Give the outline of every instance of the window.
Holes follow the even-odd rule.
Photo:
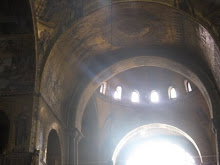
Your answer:
[[[151,102],[155,103],[159,102],[159,95],[158,94],[154,89],[151,93]]]
[[[170,99],[173,99],[177,97],[176,91],[174,87],[170,86],[172,87],[169,87],[168,91],[168,95]]]
[[[133,91],[131,97],[131,101],[134,103],[139,103],[139,92],[137,91]]]
[[[121,86],[117,86],[117,87],[114,93],[114,99],[116,99],[121,100],[122,88]]]
[[[105,94],[107,85],[107,82],[103,82],[100,88],[100,93]]]
[[[188,92],[188,93],[192,91],[192,88],[190,82],[187,80],[184,81],[186,92]]]

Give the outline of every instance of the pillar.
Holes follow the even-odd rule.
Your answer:
[[[83,137],[82,133],[76,128],[72,129],[69,132],[69,164],[72,165],[78,165],[78,145],[80,141]]]

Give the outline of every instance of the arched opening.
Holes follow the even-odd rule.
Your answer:
[[[119,70],[123,70],[127,69],[123,66],[117,67],[112,67],[112,65],[120,60],[121,61],[125,60],[131,57],[138,56],[148,56],[145,54],[153,55],[152,51],[144,51],[149,48],[148,45],[159,45],[163,43],[162,47],[167,44],[168,45],[173,45],[169,42],[155,42],[157,38],[168,36],[166,32],[170,32],[170,27],[176,24],[176,22],[170,22],[170,24],[167,23],[167,19],[163,19],[163,17],[167,18],[165,15],[157,14],[153,13],[152,15],[158,16],[157,20],[159,20],[156,25],[151,27],[148,20],[143,18],[150,27],[143,28],[144,34],[147,33],[148,35],[143,35],[144,38],[146,36],[146,40],[140,38],[140,44],[132,37],[127,37],[123,40],[118,34],[125,34],[121,32],[116,33],[115,31],[121,28],[114,28],[113,33],[109,33],[115,38],[114,45],[112,45],[118,49],[111,49],[114,51],[109,51],[108,45],[109,47],[113,43],[108,43],[109,39],[105,37],[109,35],[104,35],[106,30],[110,30],[107,25],[105,29],[101,26],[106,22],[102,20],[106,20],[110,19],[106,16],[110,16],[112,14],[103,14],[102,11],[109,13],[110,12],[105,10],[94,12],[94,19],[99,13],[106,17],[97,21],[101,22],[93,24],[91,21],[90,27],[94,26],[95,24],[100,25],[100,30],[104,30],[98,33],[95,31],[91,31],[91,35],[95,35],[94,39],[89,40],[84,42],[85,46],[91,46],[92,50],[94,45],[93,56],[91,55],[85,56],[85,61],[81,63],[86,65],[87,71],[92,71],[93,78],[85,74],[85,70],[83,69],[82,77],[83,83],[74,82],[70,82],[68,86],[64,83],[65,77],[71,76],[66,72],[61,73],[62,68],[64,65],[66,70],[72,70],[75,61],[81,60],[80,55],[84,56],[85,52],[80,49],[80,53],[77,49],[75,50],[78,41],[76,40],[79,36],[72,37],[69,32],[75,28],[74,25],[69,31],[62,35],[58,41],[57,39],[57,43],[50,55],[44,69],[41,84],[42,82],[41,88],[41,92],[44,97],[52,105],[56,105],[56,99],[50,99],[50,95],[56,96],[56,90],[53,90],[53,86],[55,87],[53,79],[49,79],[46,77],[50,77],[50,73],[55,73],[54,75],[55,79],[59,79],[64,88],[60,96],[61,100],[59,104],[60,107],[64,105],[67,101],[66,98],[71,98],[65,94],[65,90],[66,91],[77,89],[81,95],[76,95],[76,97],[72,97],[68,102],[76,107],[67,108],[66,107],[67,111],[63,112],[69,116],[68,122],[70,123],[74,122],[77,128],[81,129],[81,123],[83,112],[88,101],[93,92],[97,89],[100,84],[114,74],[118,73]],[[187,60],[186,56],[182,56],[181,54],[177,53],[179,58],[173,58],[178,64],[172,65],[167,64],[169,63],[164,63],[158,64],[162,67],[170,68],[173,67],[179,72],[185,72],[181,67],[177,67],[179,66],[178,62],[185,61],[182,64],[188,67],[189,65],[189,70],[199,72],[200,69],[194,70],[195,65],[189,64],[196,59],[191,60]],[[199,79],[204,76],[201,74],[195,77],[191,77],[191,72],[186,73],[186,77],[201,89],[202,93],[206,96],[208,96],[208,92],[203,92],[205,88],[203,86],[198,86],[198,82],[193,81],[198,77]],[[113,27],[118,27],[113,24],[117,21],[123,25],[124,16],[126,16],[126,21],[128,17],[126,14],[123,15],[117,19],[117,16],[112,23]],[[144,65],[148,62],[136,61],[136,59],[130,64],[125,67],[134,67],[137,65]],[[105,50],[103,46],[103,54],[100,49],[98,41],[100,41],[100,36],[104,42],[106,40],[106,45]],[[83,33],[83,30],[81,29],[79,34],[76,35],[81,35],[82,43],[84,38],[88,38],[88,33]],[[169,25],[168,28],[162,30],[164,31],[159,31],[162,33],[156,33],[158,32],[155,27],[161,28],[165,25]],[[63,51],[58,48],[63,45],[62,49],[67,51],[65,53],[66,59],[62,58],[61,51]],[[175,13],[175,16],[181,17],[183,15],[181,13],[173,12],[171,8],[169,8],[170,14]],[[167,57],[168,59],[172,59],[171,55],[168,53],[166,54],[161,50],[159,51],[163,53],[162,57]],[[74,72],[69,79],[73,81],[79,74]],[[151,30],[155,30],[155,37],[147,37],[151,34]],[[99,64],[100,61],[104,65],[99,65],[101,67],[97,67],[97,69],[92,70],[96,64]],[[113,5],[115,9],[120,9],[125,3],[117,8],[118,4]],[[211,112],[212,110],[211,101],[207,99]],[[197,23],[190,19],[189,24],[193,23],[194,27]],[[62,44],[66,41],[71,41],[73,44]],[[85,32],[89,27],[85,25],[86,26],[82,26],[84,30]],[[194,45],[194,41],[197,43],[198,37],[191,43],[185,42]],[[187,29],[181,31],[185,32],[190,32],[193,30]],[[146,7],[154,11],[153,6],[149,7],[147,4]],[[79,53],[80,56],[71,56],[75,53]],[[135,17],[137,18],[138,15],[134,15],[132,20],[136,20]],[[108,71],[102,74],[107,67],[109,67]],[[99,73],[103,75],[98,77],[100,78],[94,77],[99,74]],[[140,4],[140,8],[144,8],[145,5]],[[150,58],[149,62],[152,66],[152,59]],[[198,23],[198,27],[195,27],[195,31],[197,28],[201,27]],[[90,43],[91,40],[94,41],[92,46]],[[146,9],[146,13],[150,13],[151,12]],[[56,60],[60,61],[57,66]],[[131,9],[131,7],[124,7],[127,9]],[[184,20],[189,18],[184,16]],[[184,33],[182,36],[189,35]],[[161,41],[165,41],[166,40],[161,38]],[[121,52],[119,56],[118,55],[117,52]],[[103,60],[106,60],[106,63],[103,63]],[[89,84],[90,80],[94,82]],[[162,11],[163,7],[160,7],[161,11]],[[71,62],[67,64],[67,61],[71,61]],[[206,33],[205,28],[203,33]],[[130,30],[127,35],[131,33]],[[178,39],[173,41],[180,41]],[[175,49],[175,42],[173,44]],[[133,5],[134,7],[139,5]],[[141,14],[141,16],[147,14]],[[138,48],[137,45],[141,45]],[[133,52],[129,51],[133,49]],[[167,93],[167,87],[166,89],[166,95]],[[195,33],[196,36],[200,36],[198,35]],[[209,44],[205,44],[204,47],[207,45]],[[206,78],[204,77],[201,81]],[[81,22],[86,22],[86,20]],[[200,45],[199,43],[195,45]],[[205,74],[209,72],[204,72]],[[76,111],[76,115],[70,115],[75,114]],[[184,28],[187,26],[183,26]],[[135,42],[133,45],[133,41]],[[136,51],[137,47],[138,51]],[[139,51],[140,49],[142,52]],[[124,92],[124,85],[123,90]],[[145,13],[145,11],[142,12]],[[139,22],[136,23],[139,24]]]
[[[133,90],[131,97],[131,101],[134,103],[139,103],[140,98],[139,100],[140,95],[139,97],[139,92],[135,90],[134,92]]]
[[[150,98],[152,103],[156,103],[159,102],[159,95],[157,91],[155,90],[154,89],[151,93],[151,94]]]
[[[60,165],[61,163],[61,150],[59,138],[57,132],[55,130],[51,130],[48,137],[47,154],[47,165]]]
[[[199,164],[203,162],[200,151],[198,147],[192,138],[187,134],[181,130],[175,127],[169,125],[158,123],[154,123],[139,127],[130,132],[125,136],[121,140],[114,151],[112,158],[113,165],[142,165],[146,164],[161,165],[161,164],[170,165],[178,164],[183,165],[194,165]]]
[[[193,67],[196,65],[190,65],[190,59],[189,62],[184,60],[187,57],[179,55],[179,53],[178,52],[178,57],[173,58],[176,62],[174,62],[171,66],[169,62],[161,63],[157,63],[157,65],[154,63],[154,59],[150,57],[149,60],[148,61],[143,60],[143,61],[137,59],[137,58],[133,60],[128,66],[126,62],[126,66],[121,65],[123,62],[123,60],[126,60],[131,57],[134,57],[134,55],[130,55],[129,53],[131,52],[125,53],[124,54],[123,50],[131,47],[131,46],[135,46],[140,44],[136,42],[134,45],[132,43],[133,37],[131,40],[127,45],[122,41],[127,41],[129,37],[124,38],[127,40],[121,40],[122,42],[114,42],[113,46],[117,46],[119,47],[117,48],[118,50],[117,51],[120,51],[120,57],[119,55],[116,59],[116,51],[114,51],[104,54],[104,52],[102,57],[100,57],[102,53],[101,49],[98,48],[100,48],[99,45],[96,52],[95,42],[94,43],[94,50],[93,48],[91,44],[86,44],[88,43],[84,40],[84,36],[82,36],[82,42],[84,46],[89,45],[92,47],[89,47],[93,50],[92,53],[91,57],[89,52],[88,55],[83,54],[85,53],[84,51],[80,52],[79,51],[78,49],[74,51],[73,48],[74,45],[77,45],[77,41],[76,40],[76,44],[69,44],[69,47],[71,47],[71,49],[67,50],[69,48],[64,46],[67,44],[61,44],[63,49],[67,48],[65,54],[66,52],[66,56],[65,61],[72,61],[68,63],[70,64],[66,64],[66,62],[59,62],[59,66],[58,67],[55,65],[53,66],[53,63],[56,64],[56,60],[60,60],[63,59],[61,53],[57,50],[61,50],[59,49],[59,43],[63,43],[61,42],[64,41],[73,41],[76,39],[74,38],[73,40],[66,38],[65,35],[64,35],[61,40],[57,41],[59,42],[58,44],[57,42],[58,48],[56,50],[56,46],[48,59],[52,64],[48,63],[45,67],[45,71],[43,72],[46,72],[45,77],[43,74],[42,85],[42,95],[50,104],[51,105],[55,107],[57,111],[58,110],[60,106],[61,108],[65,103],[69,103],[70,104],[67,109],[67,111],[66,113],[64,112],[67,117],[68,115],[68,124],[71,123],[75,123],[71,125],[73,125],[79,129],[81,132],[81,127],[83,112],[84,114],[85,107],[90,97],[93,93],[100,85],[103,80],[106,80],[115,74],[119,73],[119,72],[128,69],[126,68],[136,67],[142,65],[148,65],[160,66],[163,68],[169,68],[179,73],[181,73],[184,75],[186,75],[186,79],[187,78],[198,86],[199,89],[201,89],[202,93],[208,101],[207,102],[210,108],[210,112],[212,113],[212,103],[209,99],[209,94],[206,90],[206,87],[208,87],[208,82],[202,80],[206,79],[206,78],[201,71],[201,75],[196,73],[200,72],[200,68],[194,70]],[[83,58],[84,56],[82,64],[86,64],[86,71],[90,71],[87,73],[93,73],[89,76],[88,77],[83,68],[82,75],[83,76],[81,76],[81,72],[78,74],[71,74],[71,75],[75,75],[74,76],[70,77],[69,76],[70,74],[67,73],[62,73],[60,67],[61,69],[64,65],[65,66],[65,70],[73,70],[72,67],[74,63],[73,61],[77,61],[81,54]],[[61,91],[59,97],[58,99],[58,97],[54,99],[50,99],[51,96],[56,96],[56,90],[52,90],[55,89],[56,89],[56,85],[54,85],[54,79],[60,80],[61,83],[65,89],[61,89]],[[65,87],[67,86],[64,80],[67,76],[70,80],[74,80],[73,78],[76,76],[80,75],[82,78],[82,81],[78,81],[74,82],[75,83],[70,82],[67,84],[72,84],[68,86],[70,87]],[[92,69],[91,65],[92,66],[94,66],[94,64],[99,64],[98,58],[101,62],[102,59],[106,59],[106,62],[98,68],[98,67],[93,70]],[[99,41],[100,43],[100,37],[104,41],[108,41],[110,40],[105,40],[105,36],[102,37],[102,32],[100,30],[101,34],[100,32],[101,35],[98,35],[97,38],[92,39],[92,37],[89,41]],[[151,52],[149,52],[143,51],[141,55],[141,53],[132,53],[135,54],[139,54],[136,56],[149,56],[147,55],[145,54],[150,54],[148,55],[151,56]],[[73,98],[69,92],[67,96],[66,91],[70,91],[71,90],[75,92],[75,89],[77,89],[77,93],[74,93]],[[47,78],[47,76],[48,74],[50,78],[50,73],[55,73],[54,78],[51,79],[51,80]],[[163,57],[169,59],[173,59],[168,53],[166,57],[163,51],[160,52],[163,52]],[[73,57],[72,54],[76,53],[74,52],[78,52],[79,54],[76,59],[72,58]],[[115,63],[119,61],[119,60],[122,61],[118,67],[114,65]],[[117,37],[119,33],[114,33],[115,39],[120,38],[122,37]],[[111,45],[113,43],[110,43],[110,44],[106,42],[107,43],[102,45],[110,46],[110,48],[112,48]],[[184,64],[182,65],[189,69],[189,72],[185,70],[185,68],[180,66],[180,64]],[[158,22],[155,27],[163,27],[158,23],[162,21],[158,21]],[[151,40],[146,40],[148,41],[147,43],[154,45],[154,44]],[[170,27],[173,25],[170,25],[169,28],[167,28],[166,32],[170,32]],[[120,22],[123,22],[119,20],[123,20],[125,18],[121,17],[123,19],[114,19]],[[58,108],[56,105],[57,100],[61,100],[59,104],[58,102]],[[123,99],[124,97],[125,85],[124,87],[123,85]],[[160,35],[163,36],[167,36],[167,33],[164,33]],[[118,46],[120,44],[121,43],[125,44],[123,46],[123,47]],[[169,86],[166,86],[165,93],[167,96],[167,87]],[[94,63],[90,60],[96,60],[96,63]],[[152,29],[151,27],[149,28],[153,30],[155,29],[153,25]],[[163,40],[161,39],[158,43],[154,43],[157,44],[158,44]],[[161,97],[162,93],[160,89],[160,91],[160,97],[163,98]],[[106,48],[106,52],[111,49]],[[181,60],[185,62],[186,63],[178,63],[182,61]],[[158,38],[161,36],[159,35],[154,38]],[[56,54],[60,54],[58,56],[56,59]],[[108,20],[108,18],[106,19],[101,18],[103,19],[101,20]],[[114,26],[114,21],[113,23],[113,27],[117,27],[118,26]],[[68,34],[70,37],[73,38],[73,36]],[[147,39],[150,38],[150,39],[154,37],[147,37]],[[183,33],[187,31],[183,29]],[[103,47],[103,53],[104,51],[105,53],[105,49]],[[91,35],[96,34],[91,32]],[[164,43],[163,47],[166,43],[164,41],[163,45]],[[204,72],[204,74],[208,73],[210,72]],[[144,42],[142,43],[146,43],[147,42],[143,40]],[[103,28],[99,28],[104,30],[106,30]],[[146,45],[143,45],[143,47],[146,47]],[[112,59],[112,62],[111,60],[107,60],[108,59]],[[100,23],[102,25],[103,25],[101,21]],[[87,28],[90,28],[86,26],[84,26]],[[156,35],[158,31],[156,30]],[[53,52],[57,52],[58,53],[53,53]],[[89,81],[84,81],[84,80],[88,80]],[[195,30],[197,29],[199,28],[195,28]],[[153,54],[152,52],[152,56],[154,56]],[[70,56],[71,53],[71,57],[67,57]],[[92,22],[91,25],[93,26]],[[167,42],[168,43],[171,43],[169,42],[171,41]],[[98,25],[100,24],[98,23],[97,23]],[[115,28],[116,30],[118,29],[116,28]],[[103,34],[107,34],[105,33],[103,33]],[[185,36],[185,34],[182,35]],[[88,38],[86,35],[85,38],[87,37]],[[108,56],[112,55],[111,56],[111,57]],[[143,58],[144,57],[140,58],[143,59]],[[80,60],[82,59],[80,58],[79,58]],[[100,76],[97,75],[100,74]],[[206,84],[203,83],[206,82]],[[179,19],[179,14],[178,17]],[[82,32],[83,34],[83,29]],[[148,31],[150,30],[145,30]],[[108,69],[106,68],[109,67]],[[181,83],[183,82],[182,80]],[[73,114],[75,115],[70,115]]]
[[[80,150],[84,150],[82,162],[94,162],[97,160],[100,162],[104,162],[109,161],[115,148],[119,142],[125,135],[128,132],[144,124],[154,123],[156,122],[169,124],[187,132],[196,142],[200,148],[203,155],[212,155],[216,154],[214,140],[215,135],[210,128],[205,129],[200,126],[201,121],[207,123],[210,118],[208,106],[204,105],[201,107],[200,103],[205,103],[205,99],[199,91],[195,94],[193,98],[183,96],[178,93],[178,100],[172,101],[167,101],[168,98],[167,91],[170,84],[174,84],[176,89],[184,91],[183,81],[187,78],[172,71],[157,67],[147,66],[143,66],[124,71],[106,80],[110,88],[112,86],[113,91],[106,95],[99,94],[99,87],[94,93],[90,99],[94,102],[94,114],[97,114],[97,118],[92,118],[93,113],[86,118],[83,119],[83,127],[84,142],[86,142],[90,135],[94,135],[94,130],[91,126],[93,125],[93,121],[97,121],[97,127],[98,133],[95,134],[98,148],[97,152],[99,156],[94,155],[92,159],[84,159],[91,155],[89,152],[89,144],[82,146],[80,146]],[[159,151],[164,152],[163,149],[156,145],[158,142],[162,146],[170,146],[168,148],[173,148],[169,154],[175,153],[179,150],[184,155],[188,155],[189,151],[182,146],[175,143],[173,145],[173,140],[168,141],[151,141],[146,144],[143,141],[143,146],[155,144]],[[112,101],[111,93],[115,92],[114,87],[118,84],[123,87],[123,101]],[[143,96],[150,96],[151,92],[149,89],[154,89],[160,98],[159,102],[156,104],[144,100],[150,99]],[[133,91],[140,91],[140,104],[130,102]],[[178,140],[188,144],[181,135],[177,137],[169,134],[165,134],[164,137],[169,136],[169,139],[180,139]],[[91,104],[89,103],[84,114],[85,115],[87,110],[92,110]],[[214,159],[208,160],[204,158],[205,163],[206,162],[216,161]],[[84,131],[85,125],[86,122],[88,126],[88,131]],[[125,156],[134,155],[132,151]],[[210,139],[214,143],[209,143],[206,139]],[[142,152],[149,152],[141,147]],[[172,164],[172,161],[168,160],[167,164]],[[174,157],[183,157],[185,156],[178,155]],[[146,132],[140,132],[140,134],[146,134]],[[138,162],[135,160],[131,160],[131,162]],[[136,159],[145,159],[145,157]],[[95,149],[92,147],[91,152]],[[154,79],[154,77],[158,77],[158,79]],[[94,144],[94,142],[90,142],[90,144]],[[139,146],[135,147],[139,150]],[[154,75],[149,78],[149,75]],[[149,157],[156,157],[153,155]],[[147,71],[151,71],[151,74]],[[200,137],[204,137],[201,140]],[[210,133],[212,137],[210,138]],[[98,157],[98,159],[93,158]]]
[[[0,112],[0,128],[1,132],[0,139],[0,154],[4,154],[6,152],[8,144],[9,136],[10,123],[8,117],[4,114],[6,113]]]
[[[82,115],[89,98],[90,98],[93,93],[93,92],[90,91],[94,91],[102,84],[98,82],[101,78],[102,81],[106,81],[117,74],[129,69],[138,67],[143,66],[158,66],[160,63],[160,67],[163,68],[170,70],[182,75],[186,78],[190,79],[198,88],[201,92],[205,99],[208,106],[209,112],[212,119],[213,115],[212,102],[208,92],[212,92],[207,90],[203,83],[205,77],[207,81],[208,79],[207,75],[203,74],[203,77],[198,77],[195,73],[191,71],[186,67],[180,64],[175,63],[176,67],[178,68],[182,68],[181,71],[177,70],[175,70],[177,69],[172,67],[174,63],[172,60],[165,59],[165,58],[149,56],[150,57],[145,56],[147,57],[136,57],[121,61],[108,68],[102,72],[93,79],[88,86],[84,91],[78,104],[77,109],[75,121],[75,126],[76,124],[80,131],[81,129]],[[140,62],[136,65],[131,67],[129,66],[133,64],[133,59],[134,61],[138,61]],[[117,68],[113,73],[109,72],[113,69],[111,68]],[[160,96],[158,96],[158,100],[160,100]],[[210,82],[208,85],[212,85]],[[214,97],[218,97],[215,94]]]
[[[114,94],[114,99],[121,100],[122,91],[122,87],[121,86],[117,86],[115,91]]]
[[[101,86],[100,87],[100,93],[105,94],[106,92],[107,82],[103,82]]]
[[[191,83],[187,80],[184,81],[185,88],[187,93],[192,92],[192,88]]]
[[[174,99],[178,97],[177,96],[176,89],[175,88],[171,86],[172,87],[169,87],[168,91],[168,95],[170,99]]]

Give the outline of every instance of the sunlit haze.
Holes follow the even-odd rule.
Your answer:
[[[191,155],[184,150],[184,149],[177,145],[167,141],[149,141],[151,142],[146,142],[141,145],[138,145],[130,154],[126,162],[126,165],[195,165],[195,162]]]

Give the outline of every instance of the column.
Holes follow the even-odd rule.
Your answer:
[[[69,164],[72,165],[78,165],[78,145],[80,141],[83,137],[82,133],[76,128],[69,130]]]

